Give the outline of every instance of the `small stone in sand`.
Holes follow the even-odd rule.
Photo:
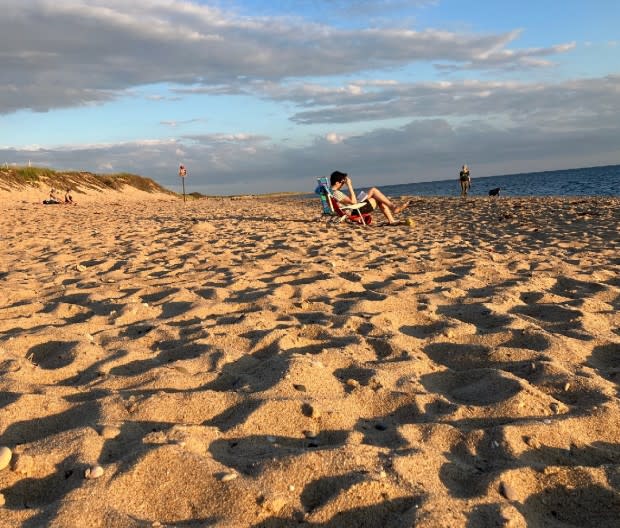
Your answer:
[[[571,385],[570,382],[566,382],[564,385],[563,389],[565,392],[569,390]]]
[[[293,387],[298,391],[303,392],[307,392],[307,389],[305,385],[301,384],[294,384]]]
[[[529,436],[524,438],[525,443],[530,447],[534,449],[536,449],[540,448],[540,443],[535,437],[531,437]]]
[[[100,477],[104,474],[104,469],[99,465],[95,465],[86,469],[85,474],[85,478],[90,479],[96,479]]]
[[[262,503],[263,508],[268,511],[275,514],[279,513],[286,506],[286,502],[284,498],[280,497],[275,497],[271,498],[264,499]]]
[[[100,432],[100,436],[101,436],[106,439],[112,439],[117,437],[121,432],[121,430],[117,427],[105,425],[101,427]]]
[[[321,417],[321,412],[317,407],[313,406],[312,407],[311,416],[313,419],[317,419]]]
[[[227,482],[235,480],[238,476],[238,474],[233,472],[229,473],[227,473],[221,476],[220,480],[222,481],[220,482]]]
[[[76,264],[76,269],[81,272],[86,270],[87,268],[86,266],[79,264],[77,266]]]
[[[10,463],[12,457],[12,453],[11,449],[5,446],[1,446],[3,447],[0,447],[0,470],[5,469]]]
[[[0,495],[0,506],[4,506],[5,504],[5,498],[3,494],[1,492]]]
[[[346,381],[346,385],[352,388],[356,388],[360,386],[360,384],[358,380],[352,379],[347,379]]]
[[[317,419],[321,417],[321,413],[319,409],[315,406],[308,403],[304,403],[302,406],[302,411],[305,416],[315,419]]]
[[[23,454],[19,454],[14,457],[12,461],[11,468],[14,472],[27,476],[31,474],[34,468],[34,460],[31,456]]]
[[[550,408],[554,414],[558,414],[560,409],[559,405],[557,403],[553,402],[550,404]]]
[[[515,489],[509,484],[505,482],[501,482],[500,485],[500,491],[503,496],[507,499],[511,501],[513,501],[517,499],[517,495]]]

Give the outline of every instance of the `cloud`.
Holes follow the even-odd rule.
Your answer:
[[[321,86],[314,84],[271,85],[255,86],[258,94],[281,101],[289,101],[304,109],[292,115],[291,120],[300,124],[335,123],[348,123],[408,117],[412,118],[442,116],[449,118],[458,118],[475,116],[489,118],[500,116],[505,120],[516,122],[528,122],[532,125],[547,128],[561,128],[569,124],[574,127],[578,121],[582,127],[590,120],[593,127],[607,116],[611,118],[620,113],[620,75],[611,75],[600,78],[570,80],[556,83],[533,83],[510,81],[470,81],[403,83],[390,80],[382,81],[354,81],[343,87]]]
[[[0,20],[0,54],[3,70],[0,85],[0,114],[25,109],[44,111],[54,108],[104,103],[137,86],[159,83],[211,90],[241,86],[256,80],[278,82],[284,79],[335,75],[402,66],[418,61],[442,62],[456,68],[465,67],[503,68],[546,65],[544,57],[565,51],[563,46],[532,50],[510,50],[506,48],[518,37],[518,32],[482,35],[430,30],[419,31],[396,28],[344,29],[288,17],[247,17],[194,2],[178,0],[148,0],[133,3],[122,0],[73,0],[69,3],[50,0],[4,0]]]
[[[330,143],[335,144],[342,143],[345,139],[345,137],[341,135],[331,132],[327,134],[326,133],[325,139]]]
[[[443,64],[435,64],[435,68],[441,71],[448,72],[453,72],[461,70],[521,70],[539,68],[546,68],[556,65],[553,61],[543,58],[549,56],[568,52],[576,47],[575,41],[546,48],[535,48],[515,51],[508,49],[495,49],[484,52],[472,58],[461,63]],[[513,36],[515,39],[519,32],[514,32]]]
[[[34,164],[64,169],[99,171],[103,167],[111,167],[117,171],[128,171],[151,177],[169,187],[178,186],[177,167],[180,161],[188,167],[188,185],[191,189],[209,193],[266,192],[281,190],[311,190],[316,177],[340,168],[353,175],[358,186],[421,181],[454,177],[456,168],[466,159],[477,175],[501,174],[558,168],[617,163],[620,149],[620,124],[611,112],[601,120],[574,117],[570,127],[560,127],[552,133],[544,127],[531,126],[527,121],[496,125],[489,120],[468,119],[453,123],[443,118],[412,120],[398,128],[379,128],[352,136],[344,137],[336,133],[316,138],[311,144],[301,147],[289,147],[271,142],[268,137],[249,134],[217,134],[185,136],[175,140],[162,141],[156,140],[116,144],[66,147],[59,149],[0,149],[0,163],[27,163],[30,159]]]
[[[174,120],[167,120],[159,121],[161,125],[173,128],[190,124],[205,122],[205,119],[197,118],[192,119],[178,121]]]

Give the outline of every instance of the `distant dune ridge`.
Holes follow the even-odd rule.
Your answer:
[[[76,197],[119,196],[104,206],[93,200],[72,208],[14,200],[13,190],[1,196],[0,251],[0,527],[182,528],[367,528],[617,527],[620,516],[620,293],[620,198],[418,198],[400,217],[414,224],[393,227],[329,224],[319,215],[319,200],[281,197],[183,201],[123,185],[123,191],[91,189]]]
[[[96,174],[85,171],[61,171],[48,168],[4,166],[0,170],[0,196],[14,196],[20,198],[39,198],[44,199],[49,193],[51,189],[56,189],[62,196],[67,189],[71,189],[73,196],[76,201],[96,199],[104,199],[115,196],[122,192],[126,197],[137,196],[143,197],[144,193],[170,198],[178,195],[149,178],[130,173]]]

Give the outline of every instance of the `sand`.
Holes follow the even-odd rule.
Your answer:
[[[0,445],[12,449],[11,463],[0,472],[1,527],[360,527],[618,527],[620,520],[620,305],[619,198],[417,199],[402,217],[415,219],[414,227],[331,225],[318,216],[318,199],[208,199],[191,202],[114,194],[72,206],[45,206],[3,196],[0,235]]]

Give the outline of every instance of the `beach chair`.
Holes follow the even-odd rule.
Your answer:
[[[327,177],[322,177],[317,179],[318,185],[315,192],[320,195],[323,212],[323,214],[335,217],[341,221],[347,221],[362,225],[369,225],[372,221],[372,215],[369,213],[361,213],[358,211],[368,203],[366,201],[348,205],[340,204],[333,195],[331,190],[331,186]]]

